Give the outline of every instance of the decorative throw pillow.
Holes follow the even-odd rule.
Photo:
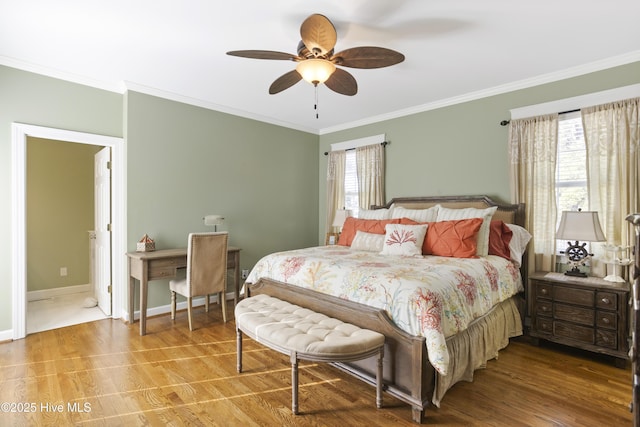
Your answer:
[[[376,234],[385,234],[385,226],[390,223],[399,223],[401,219],[381,220],[370,220],[348,217],[343,226],[338,242],[339,245],[347,246],[351,246],[352,242],[355,237],[357,231],[363,231]]]
[[[488,246],[490,223],[492,217],[498,207],[492,207],[483,209],[475,208],[466,208],[458,209],[446,208],[441,206],[438,211],[437,221],[455,220],[475,218],[483,218],[483,223],[477,236],[477,256],[488,256]]]
[[[351,249],[358,250],[374,252],[380,253],[383,249],[385,238],[385,234],[377,234],[369,233],[361,231],[357,231],[356,235],[351,244]]]
[[[512,261],[519,267],[521,266],[522,258],[526,249],[528,243],[532,237],[530,233],[524,228],[520,226],[513,224],[507,224],[507,227],[511,230],[513,234],[512,238],[509,243],[510,255]]]
[[[425,254],[448,257],[467,258],[475,258],[477,253],[477,237],[483,222],[483,218],[475,218],[471,219],[434,222],[429,226],[423,250]]]
[[[496,255],[507,259],[511,258],[509,245],[513,235],[513,233],[509,227],[502,220],[492,220],[490,224],[488,255]]]
[[[385,226],[386,231],[384,241],[384,245],[381,254],[390,255],[398,255],[413,256],[422,254],[422,247],[427,230],[427,225],[411,225],[389,224]]]
[[[395,207],[392,214],[391,218],[408,218],[421,223],[430,222],[436,222],[438,212],[440,205],[436,205],[432,207],[424,209],[409,209],[401,207]]]
[[[374,209],[370,210],[364,209],[360,209],[358,212],[358,218],[363,219],[392,219],[392,209]]]

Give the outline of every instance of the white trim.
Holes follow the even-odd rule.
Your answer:
[[[331,151],[347,150],[385,142],[386,134],[381,134],[377,135],[371,136],[352,140],[331,144]]]
[[[27,291],[27,300],[28,302],[46,299],[54,298],[59,296],[72,294],[77,293],[81,293],[90,292],[93,290],[91,284],[81,284],[83,285],[78,285],[62,287],[32,291]]]
[[[12,123],[12,130],[12,304],[12,325],[13,339],[20,339],[26,337],[26,202],[25,198],[26,184],[26,145],[28,136],[94,145],[107,146],[112,147],[112,278],[112,300],[113,310],[112,317],[119,318],[126,311],[127,267],[125,256],[126,250],[126,157],[124,142],[122,138],[16,123]]]
[[[511,115],[511,119],[518,119],[575,110],[631,98],[640,97],[640,83],[608,90],[564,99],[512,109],[510,111]]]
[[[166,314],[171,312],[171,303],[166,305],[153,307],[147,309],[147,318]],[[192,299],[192,307],[197,307],[204,306],[204,297],[198,297]],[[176,304],[176,311],[187,309],[187,301],[183,301]],[[228,301],[234,301],[234,292],[230,292],[225,294],[225,299]],[[210,306],[218,303],[218,297],[217,294],[210,298]],[[140,309],[134,311],[134,321],[140,318]],[[128,313],[124,313],[123,320],[129,322],[129,317]]]

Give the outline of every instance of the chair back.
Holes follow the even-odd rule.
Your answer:
[[[191,296],[201,296],[226,291],[227,273],[227,254],[228,232],[209,232],[205,233],[190,233],[188,242],[187,271],[187,284],[190,290]]]

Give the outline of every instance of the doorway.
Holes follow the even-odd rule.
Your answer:
[[[12,227],[12,259],[13,339],[20,339],[26,337],[26,177],[26,147],[28,137],[33,137],[52,140],[103,146],[111,149],[112,196],[111,211],[112,244],[111,249],[112,267],[111,271],[112,279],[112,317],[117,318],[122,317],[126,303],[126,261],[123,255],[126,251],[126,220],[124,146],[124,142],[121,138],[15,123],[11,126],[13,133],[12,139],[13,189],[12,200],[13,204]]]

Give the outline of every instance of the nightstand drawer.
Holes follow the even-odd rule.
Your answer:
[[[615,312],[597,311],[596,316],[596,325],[598,328],[615,329],[617,328],[617,315]]]
[[[587,289],[582,289],[560,286],[554,286],[553,295],[554,301],[568,303],[590,307],[594,307],[595,291]]]
[[[553,286],[549,284],[545,283],[541,283],[536,286],[536,296],[540,298],[551,299],[552,297]]]
[[[553,322],[552,318],[540,316],[536,318],[536,327],[538,332],[548,334],[552,334],[553,332]]]
[[[536,308],[536,315],[541,315],[552,316],[553,310],[553,305],[551,301],[537,301]]]
[[[554,319],[563,320],[590,326],[594,326],[594,310],[575,306],[560,304],[554,304]]]
[[[616,333],[614,331],[598,330],[596,332],[596,340],[595,344],[598,346],[605,347],[613,349],[616,349],[618,346]]]
[[[617,300],[617,296],[615,293],[598,291],[596,295],[596,306],[602,309],[617,310],[618,305]]]
[[[589,344],[593,344],[595,340],[595,332],[593,327],[582,326],[565,322],[555,321],[553,331],[555,336],[567,338]]]

